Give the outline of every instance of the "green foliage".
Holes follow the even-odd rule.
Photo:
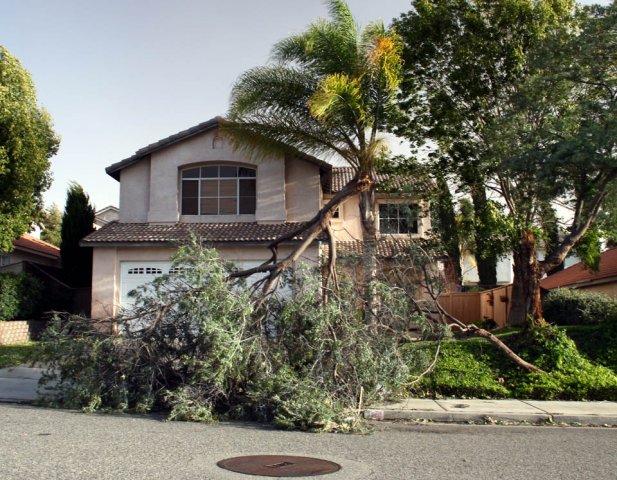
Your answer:
[[[494,119],[499,116],[508,95],[527,72],[527,61],[530,50],[550,32],[567,25],[572,1],[526,0],[499,0],[492,2],[460,0],[414,0],[411,10],[395,21],[393,27],[404,41],[403,57],[404,64],[400,103],[406,115],[400,117],[395,129],[398,134],[406,136],[415,144],[437,144],[438,150],[434,156],[434,168],[450,173],[458,190],[468,193],[472,201],[475,219],[470,225],[473,229],[473,242],[481,285],[496,285],[496,262],[506,247],[507,233],[499,229],[495,210],[486,193],[495,159],[492,145],[487,134]]]
[[[534,363],[547,372],[546,374],[530,373],[523,376],[517,372],[508,379],[514,396],[521,398],[530,398],[550,400],[617,400],[617,375],[608,368],[594,364],[580,354],[574,342],[567,336],[566,332],[554,327],[531,329],[529,342],[521,354],[534,359]]]
[[[56,204],[54,204],[44,210],[41,222],[42,231],[40,236],[41,240],[45,241],[60,248],[61,242],[61,233],[62,213],[59,209]]]
[[[342,0],[326,0],[331,18],[312,23],[305,32],[283,39],[274,46],[272,54],[275,64],[255,68],[244,73],[233,87],[228,117],[233,122],[223,125],[233,136],[238,147],[263,152],[286,150],[315,154],[339,154],[355,169],[373,178],[384,148],[383,140],[378,134],[384,127],[386,119],[395,109],[394,101],[399,87],[401,66],[401,40],[378,22],[369,24],[363,31],[359,31],[347,3]]]
[[[81,287],[90,286],[92,279],[92,249],[79,246],[79,241],[94,230],[94,225],[95,212],[88,196],[80,185],[74,182],[68,188],[61,228],[61,243],[60,250],[64,275],[67,283],[72,286]]]
[[[609,367],[613,372],[617,373],[617,317],[614,316],[597,325],[581,327],[567,327],[568,336],[574,340],[579,350],[589,359],[594,363]]]
[[[559,325],[578,325],[591,324],[603,322],[617,317],[617,302],[608,296],[597,292],[589,292],[582,290],[562,288],[553,290],[546,295],[543,300],[543,310],[545,318],[548,322]]]
[[[12,241],[30,230],[32,224],[38,220],[42,207],[42,194],[49,186],[51,182],[49,158],[57,152],[59,141],[52,128],[51,118],[46,111],[38,107],[34,85],[29,74],[17,59],[10,54],[6,48],[0,45],[0,251],[12,251]]]
[[[29,363],[31,360],[35,346],[35,343],[23,343],[25,344],[4,345],[0,345],[0,368],[3,368],[25,364]]]
[[[447,341],[442,343],[437,366],[430,375],[422,379],[415,391],[422,395],[435,396],[453,396],[463,398],[506,398],[510,393],[499,381],[498,371],[492,364],[490,356],[482,352],[482,347],[489,351],[488,347],[477,342],[465,342],[463,349],[460,341]],[[407,347],[407,352],[416,355],[415,349],[424,349],[430,352],[431,357],[435,355],[436,347],[432,345],[426,345],[416,346],[411,344]],[[415,371],[414,375],[419,375],[422,371]]]
[[[37,278],[26,273],[15,274],[11,273],[0,273],[0,320],[25,319],[29,319],[38,312],[38,308],[42,298],[43,285]]]
[[[528,373],[508,360],[491,345],[483,339],[462,340],[442,343],[442,351],[436,367],[430,374],[422,378],[412,391],[420,395],[489,398],[523,398],[553,400],[617,400],[617,374],[611,369],[601,365],[602,361],[599,357],[593,362],[580,353],[574,341],[569,338],[564,330],[554,327],[537,327],[516,334],[508,333],[508,343],[521,357],[543,369],[546,373]],[[597,348],[603,352],[605,364],[607,359],[616,360],[611,340],[597,341],[590,350]],[[436,346],[432,344],[422,344],[405,347],[412,349],[425,349],[434,354]],[[422,369],[413,369],[414,376],[420,374]]]
[[[78,317],[56,318],[40,347],[38,359],[50,367],[44,380],[60,380],[61,396],[55,404],[90,411],[104,410],[137,411],[166,410],[170,419],[204,421],[227,417],[271,421],[284,428],[347,431],[359,428],[358,403],[373,401],[398,392],[409,371],[399,352],[397,328],[407,329],[409,325],[400,314],[406,304],[401,292],[379,284],[378,290],[388,308],[379,312],[384,321],[369,329],[363,320],[362,304],[353,282],[342,279],[340,292],[331,292],[328,304],[321,300],[321,277],[299,266],[297,274],[288,279],[290,288],[287,295],[271,298],[266,311],[254,311],[247,285],[230,283],[228,266],[219,260],[215,251],[195,245],[181,248],[173,259],[174,273],[133,292],[136,306],[117,320],[117,333],[109,333],[109,325],[96,325],[89,319]]]

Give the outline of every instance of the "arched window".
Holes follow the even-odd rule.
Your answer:
[[[190,168],[182,171],[181,178],[181,215],[230,215],[255,214],[256,204],[256,168],[222,165],[207,165],[209,166]]]

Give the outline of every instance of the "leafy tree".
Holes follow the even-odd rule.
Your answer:
[[[81,185],[73,182],[68,189],[62,222],[61,233],[61,252],[62,266],[66,280],[71,285],[77,287],[83,287],[91,285],[92,269],[92,248],[79,247],[79,241],[94,230],[93,224],[95,215],[95,211]]]
[[[526,59],[529,49],[543,38],[547,32],[557,27],[570,10],[571,0],[498,0],[494,1],[472,0],[416,0],[412,3],[413,9],[394,22],[394,27],[404,40],[404,66],[401,104],[408,114],[400,122],[396,131],[419,143],[429,139],[437,143],[440,152],[448,161],[444,167],[460,179],[458,186],[471,196],[474,208],[475,252],[478,263],[480,283],[487,285],[496,284],[496,261],[506,246],[500,242],[502,232],[495,231],[495,205],[490,202],[487,193],[487,158],[492,148],[486,137],[486,130],[492,119],[499,116],[503,99],[526,73]]]
[[[59,247],[61,243],[61,235],[62,213],[56,204],[52,204],[51,206],[44,210],[41,222],[42,229],[40,238],[45,241]]]
[[[259,152],[302,152],[310,154],[337,154],[356,170],[353,179],[302,229],[276,241],[272,251],[280,242],[304,232],[305,241],[291,254],[280,262],[275,252],[269,263],[255,270],[270,272],[263,291],[267,293],[283,270],[300,256],[301,252],[324,231],[332,238],[329,224],[332,213],[343,200],[352,196],[359,195],[365,253],[365,273],[369,302],[372,281],[375,271],[376,233],[375,210],[375,178],[386,152],[380,133],[393,110],[395,97],[398,90],[401,66],[401,44],[398,37],[385,29],[382,23],[371,23],[363,30],[359,31],[347,4],[342,0],[327,0],[330,20],[323,19],[311,24],[305,32],[285,39],[275,45],[272,53],[274,64],[253,69],[243,74],[233,88],[227,130],[235,141],[237,147]],[[332,240],[330,244],[331,259],[334,258],[335,246]]]
[[[51,118],[45,110],[38,107],[34,85],[30,76],[18,60],[9,53],[4,47],[0,45],[0,251],[12,251],[12,241],[29,230],[33,222],[38,220],[42,207],[41,193],[49,187],[51,181],[49,158],[57,152],[59,141],[52,128]]]
[[[572,249],[587,235],[587,246],[580,251],[594,252],[587,247],[598,239],[592,227],[617,176],[617,29],[617,2],[608,7],[593,6],[582,9],[576,18],[579,26],[571,31],[562,31],[548,37],[530,56],[528,76],[514,91],[505,104],[501,117],[493,120],[488,137],[493,147],[493,171],[498,183],[498,189],[506,204],[512,221],[511,237],[514,251],[514,278],[512,320],[521,322],[531,314],[535,322],[542,322],[539,285],[541,276],[561,263]],[[543,261],[538,261],[536,254],[538,212],[541,207],[557,199],[571,208],[572,217],[563,239],[554,246]]]

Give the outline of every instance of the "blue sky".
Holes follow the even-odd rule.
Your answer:
[[[53,185],[45,195],[46,204],[54,203],[63,208],[68,181],[75,180],[82,184],[97,208],[118,204],[118,183],[103,172],[106,166],[130,156],[138,149],[157,140],[226,112],[230,90],[236,78],[248,68],[264,64],[274,43],[292,33],[299,33],[316,18],[328,16],[321,0],[229,0],[225,2],[208,0],[113,0],[95,1],[73,0],[0,0],[0,43],[22,62],[35,81],[39,101],[52,115],[56,130],[62,138],[59,154],[52,159]],[[381,18],[387,23],[409,7],[409,0],[349,0],[350,6],[360,24]]]
[[[74,180],[82,184],[97,208],[118,204],[118,183],[103,172],[106,166],[130,156],[140,147],[226,112],[231,88],[236,78],[246,69],[266,63],[272,44],[290,34],[300,32],[316,18],[328,16],[322,0],[99,0],[0,0],[0,43],[19,59],[32,76],[37,88],[39,102],[50,112],[62,140],[59,154],[52,159],[53,185],[45,195],[46,203],[63,207],[68,182]],[[371,20],[383,19],[386,24],[410,7],[410,0],[347,0],[356,18],[363,25]]]

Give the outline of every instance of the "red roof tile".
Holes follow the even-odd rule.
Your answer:
[[[609,279],[615,277],[617,280],[617,247],[602,253],[599,266],[599,271],[594,272],[589,269],[582,263],[578,263],[561,271],[547,277],[540,282],[542,288],[551,289],[561,287],[570,287],[596,281]]]
[[[391,258],[406,251],[413,245],[428,246],[428,240],[423,238],[398,237],[388,236],[379,239],[377,245],[377,256],[384,258]],[[337,254],[341,256],[361,255],[363,251],[363,241],[359,240],[351,241],[336,241]]]
[[[13,244],[16,249],[25,250],[52,257],[57,259],[60,258],[60,249],[53,245],[39,239],[28,234],[24,234],[20,238],[13,241]]]
[[[433,185],[428,185],[420,184],[416,178],[404,176],[399,176],[393,177],[383,174],[377,174],[376,179],[378,186],[378,190],[388,190],[392,189],[398,193],[412,193],[412,189],[415,192],[418,188],[423,189],[429,188]],[[334,167],[332,170],[330,188],[330,193],[335,193],[341,191],[345,185],[351,181],[355,172],[354,168],[350,167]],[[379,185],[387,187],[380,189]]]
[[[120,243],[187,243],[193,233],[204,242],[218,243],[233,242],[251,242],[266,243],[272,241],[285,234],[290,233],[303,224],[294,222],[274,224],[259,224],[254,222],[238,223],[180,223],[159,225],[143,223],[123,223],[113,222],[90,234],[80,242],[85,246],[93,246],[97,244]],[[301,237],[295,237],[294,240],[299,241]]]

